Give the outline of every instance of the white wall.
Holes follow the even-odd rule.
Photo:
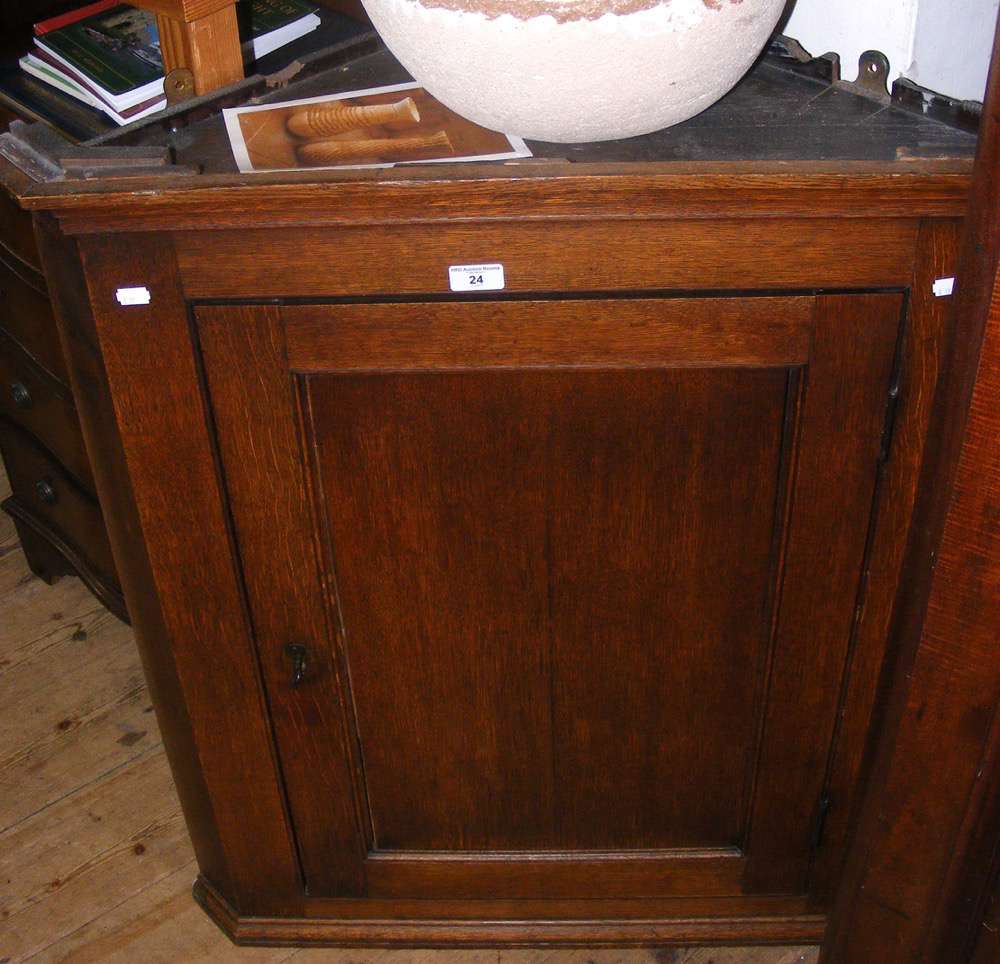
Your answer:
[[[782,32],[798,40],[814,56],[832,51],[841,54],[842,75],[845,80],[856,80],[858,60],[861,53],[869,49],[880,49],[889,59],[894,80],[911,61],[918,0],[796,0],[792,14]]]
[[[920,0],[912,62],[906,76],[924,86],[961,99],[982,100],[985,90],[986,76],[1000,0]]]
[[[782,32],[797,39],[814,55],[835,51],[841,55],[843,79],[856,80],[858,59],[863,50],[879,49],[890,59],[891,79],[904,76],[941,93],[957,98],[979,100],[983,98],[999,0],[797,0]]]

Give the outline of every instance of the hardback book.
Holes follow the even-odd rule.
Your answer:
[[[117,5],[120,0],[98,0],[84,6],[47,19],[34,24],[33,31],[36,36],[46,33],[82,19]]]
[[[19,61],[26,72],[103,111],[119,124],[128,123],[164,106],[162,58],[154,13],[125,4],[100,0],[76,11],[35,25],[36,48]],[[242,0],[236,5],[247,52],[257,59],[317,28],[321,22],[314,6],[301,0]]]
[[[302,0],[243,0],[237,3],[237,14],[240,25],[240,34],[245,46],[249,43],[253,59],[259,59],[317,28],[321,22],[316,6]]]
[[[142,102],[117,110],[109,103],[103,99],[99,93],[76,73],[54,62],[39,47],[34,53],[30,53],[19,59],[19,66],[27,73],[91,107],[102,111],[118,124],[123,125],[140,119],[163,108],[165,99],[162,93],[156,94]]]
[[[86,79],[90,86],[101,95],[102,100],[118,111],[163,93],[163,68],[154,13],[123,4],[116,4],[59,27],[36,35],[36,46],[48,61]]]

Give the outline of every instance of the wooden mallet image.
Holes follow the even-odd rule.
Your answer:
[[[404,127],[413,126],[420,122],[420,115],[415,102],[410,96],[394,103],[361,106],[335,102],[308,106],[291,114],[287,121],[287,129],[291,134],[304,139],[316,139],[362,128],[380,126]]]
[[[430,150],[444,154],[452,152],[452,146],[446,131],[439,131],[433,134],[390,139],[384,138],[372,138],[352,140],[331,139],[314,141],[302,144],[297,149],[297,154],[301,162],[312,165],[346,163],[379,160],[386,161],[414,159],[414,156]]]

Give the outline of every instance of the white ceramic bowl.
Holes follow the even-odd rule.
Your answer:
[[[750,67],[773,31],[786,0],[468,0],[364,0],[365,7],[384,42],[417,82],[454,111],[486,127],[531,139],[561,142],[580,142],[622,138],[668,127],[701,112],[729,91]]]

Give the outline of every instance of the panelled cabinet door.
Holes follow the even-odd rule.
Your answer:
[[[316,896],[421,897],[608,897],[803,893],[859,593],[902,303],[896,293],[816,297],[666,298],[200,307],[195,317],[248,604],[308,894]]]

